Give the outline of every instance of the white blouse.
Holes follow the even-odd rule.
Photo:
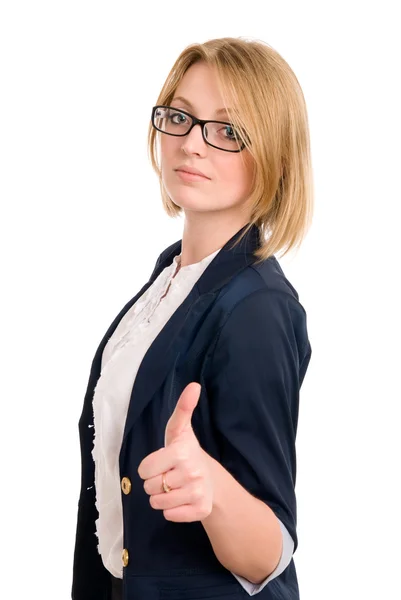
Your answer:
[[[180,267],[181,255],[175,256],[171,265],[166,267],[147,290],[124,315],[106,345],[102,354],[101,373],[95,388],[93,397],[94,429],[95,434],[92,454],[95,464],[96,507],[100,515],[96,522],[98,548],[103,564],[115,577],[122,578],[123,524],[119,466],[119,456],[130,397],[136,374],[144,355],[153,341],[177,308],[185,299],[203,272],[221,248],[196,263]],[[261,583],[257,585],[238,575],[232,573],[251,596],[261,591],[267,583],[284,571],[292,557],[294,543],[283,523],[279,521],[283,536],[283,550],[280,562],[274,572]]]

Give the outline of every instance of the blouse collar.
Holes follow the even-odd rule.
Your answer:
[[[214,257],[221,249],[221,248],[208,255],[201,260],[195,263],[189,264],[179,268],[179,272],[187,272],[194,271],[200,269],[206,265],[211,262]],[[173,263],[172,262],[174,272],[177,266],[181,264],[181,254],[174,256]]]

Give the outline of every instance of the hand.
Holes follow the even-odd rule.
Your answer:
[[[144,489],[150,496],[150,504],[154,509],[163,511],[166,520],[178,522],[191,522],[204,519],[211,513],[213,504],[214,488],[210,461],[211,457],[202,449],[192,428],[191,421],[193,412],[197,405],[200,396],[201,386],[195,382],[191,382],[184,389],[166,426],[165,433],[165,447],[150,454],[143,459],[138,468],[138,473],[144,481]],[[162,481],[162,473],[166,473],[165,481],[171,489],[169,493],[164,492]]]

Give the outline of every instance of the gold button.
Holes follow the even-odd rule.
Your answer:
[[[125,567],[127,567],[129,560],[128,550],[127,549],[123,549],[122,556],[122,560],[124,568]]]
[[[131,490],[131,482],[129,478],[127,477],[123,477],[121,481],[121,487],[124,494],[129,494]]]

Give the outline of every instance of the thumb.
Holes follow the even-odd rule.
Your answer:
[[[176,405],[173,413],[167,423],[165,431],[165,446],[167,446],[180,436],[185,431],[192,430],[191,420],[193,412],[197,405],[200,396],[201,386],[198,382],[190,382],[185,388],[181,394]]]

